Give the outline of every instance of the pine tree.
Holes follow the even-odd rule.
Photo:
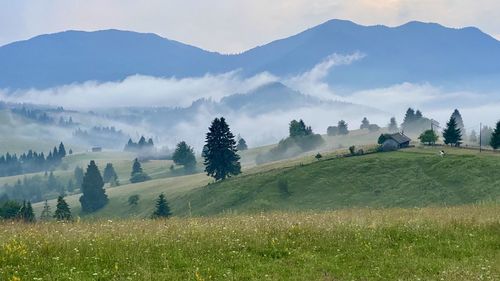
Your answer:
[[[113,166],[112,163],[107,163],[103,172],[103,179],[104,183],[110,183],[111,181],[112,180],[116,178],[117,176]]]
[[[370,123],[366,117],[364,117],[361,123],[360,128],[361,129],[368,129],[370,124]]]
[[[133,163],[130,180],[131,183],[135,183],[142,182],[149,180],[150,178],[143,170],[140,163],[137,158],[135,158]]]
[[[457,126],[457,124],[454,118],[452,116],[447,124],[446,130],[445,128],[443,132],[444,143],[448,145],[450,145],[459,146],[461,142],[462,138],[462,136],[460,130]]]
[[[499,120],[496,124],[496,128],[495,129],[491,135],[490,144],[492,148],[496,150],[497,149],[500,147],[500,122]]]
[[[153,214],[153,218],[167,218],[171,216],[172,214],[170,210],[169,206],[164,194],[162,193],[161,193],[158,198],[156,204],[156,208]]]
[[[415,113],[414,109],[410,108],[408,108],[405,115],[403,122],[403,124],[407,125],[415,121],[416,119]]]
[[[181,142],[177,144],[176,148],[172,157],[173,160],[176,165],[183,165],[185,170],[191,171],[195,169],[196,163],[196,159],[195,157],[193,148],[188,145],[185,141],[181,141]]]
[[[59,184],[56,178],[53,173],[53,171],[51,171],[48,178],[47,185],[49,190],[58,190],[59,188]]]
[[[57,200],[56,210],[54,214],[54,218],[59,221],[71,221],[72,219],[72,217],[70,209],[68,205],[64,199],[63,196],[59,196]]]
[[[238,137],[237,146],[237,150],[239,151],[243,151],[248,149],[247,143],[246,143],[245,139],[244,139],[240,137]]]
[[[461,115],[457,108],[455,109],[451,116],[452,117],[454,118],[457,124],[457,126],[461,131],[462,136],[464,136],[466,135],[464,123]]]
[[[59,158],[62,158],[66,156],[66,151],[63,143],[61,142],[59,146],[59,150],[58,152]]]
[[[396,119],[397,118],[393,117],[390,120],[390,122],[388,126],[388,131],[392,133],[398,132],[399,129],[398,128],[397,121],[396,123]]]
[[[19,219],[20,219],[25,222],[33,222],[35,221],[35,217],[32,206],[30,201],[26,202],[27,201],[23,201],[23,204],[20,210],[19,211]]]
[[[241,173],[241,166],[239,161],[240,157],[237,153],[236,143],[228,125],[223,117],[219,118],[215,118],[212,123],[206,136],[206,143],[203,154],[205,169],[208,175],[214,177],[216,181],[223,180],[232,175],[237,175]]]
[[[108,198],[103,187],[104,183],[101,175],[97,166],[93,160],[92,160],[88,166],[87,170],[83,179],[82,187],[82,191],[83,195],[79,198],[82,208],[82,212],[86,213],[90,213],[100,209],[105,206],[108,202]]]
[[[423,115],[421,111],[419,110],[417,110],[415,114],[415,120],[417,120],[423,118]]]
[[[45,200],[42,212],[40,216],[40,220],[43,221],[49,221],[52,217],[52,215],[50,207],[47,200]]]

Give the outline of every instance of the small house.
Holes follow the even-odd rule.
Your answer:
[[[92,147],[91,151],[92,149],[92,152],[101,152],[102,150],[102,148],[100,147]]]
[[[401,133],[397,133],[393,134],[387,135],[385,140],[382,144],[382,150],[385,151],[392,151],[397,150],[403,148],[409,147],[411,139],[405,135]]]

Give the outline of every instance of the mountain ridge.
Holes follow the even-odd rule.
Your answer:
[[[336,67],[335,74],[325,78],[328,83],[349,88],[362,88],[381,87],[404,82],[428,82],[438,84],[459,82],[465,85],[470,81],[486,79],[495,81],[500,75],[500,64],[492,63],[500,60],[500,41],[474,27],[450,28],[439,24],[414,21],[395,27],[380,25],[367,26],[344,20],[330,20],[289,37],[278,39],[238,54],[224,54],[209,51],[150,33],[142,33],[113,29],[94,31],[67,31],[51,34],[40,35],[27,40],[15,42],[0,47],[0,88],[19,89],[35,88],[42,89],[61,85],[91,81],[103,82],[120,81],[129,76],[137,74],[159,77],[199,77],[208,73],[217,74],[239,69],[244,76],[249,77],[262,72],[268,72],[278,76],[293,76],[309,70],[332,54],[347,55],[359,52],[367,55],[362,60],[346,65]]]

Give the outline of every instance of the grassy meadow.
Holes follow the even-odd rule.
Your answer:
[[[192,218],[175,218],[164,220],[123,220],[81,221],[73,223],[47,223],[25,224],[3,222],[0,229],[0,279],[5,280],[267,280],[500,280],[500,205],[476,205],[471,206],[411,209],[352,209],[324,212],[280,213]]]

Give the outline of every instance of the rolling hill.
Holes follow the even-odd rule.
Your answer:
[[[292,36],[234,55],[226,55],[210,52],[151,34],[114,30],[106,30],[93,32],[71,31],[39,36],[25,41],[16,42],[0,47],[0,88],[45,88],[64,84],[77,83],[93,80],[102,82],[120,80],[132,75],[138,74],[162,77],[190,77],[201,76],[207,73],[219,73],[239,69],[243,75],[249,76],[266,71],[279,76],[292,76],[308,70],[332,54],[349,55],[358,52],[366,56],[350,65],[339,66],[328,80],[339,87],[362,88],[381,86],[404,82],[427,82],[439,84],[480,85],[486,87],[500,76],[500,66],[493,61],[500,61],[500,42],[476,28],[454,29],[431,23],[411,22],[398,27],[374,26],[362,26],[349,21],[332,20]]]
[[[180,216],[194,215],[203,216],[231,213],[257,213],[265,211],[292,211],[325,210],[357,208],[382,208],[399,207],[404,208],[459,205],[486,202],[497,202],[500,198],[500,176],[497,172],[500,168],[499,155],[487,152],[480,155],[476,152],[460,149],[449,150],[449,155],[444,158],[438,157],[437,149],[422,149],[416,148],[398,152],[383,153],[347,158],[337,158],[337,152],[325,154],[324,160],[316,161],[312,155],[274,163],[247,168],[243,175],[232,178],[223,182],[206,185],[212,181],[203,174],[154,180],[142,183],[125,185],[107,190],[111,202],[107,206],[89,217],[96,218],[145,218],[151,214],[155,199],[162,191],[166,194],[175,215]],[[77,215],[79,211],[78,195],[67,197],[68,202]],[[127,201],[128,197],[136,194],[141,196],[138,206],[128,206]],[[36,204],[35,209],[40,210],[42,204]]]

